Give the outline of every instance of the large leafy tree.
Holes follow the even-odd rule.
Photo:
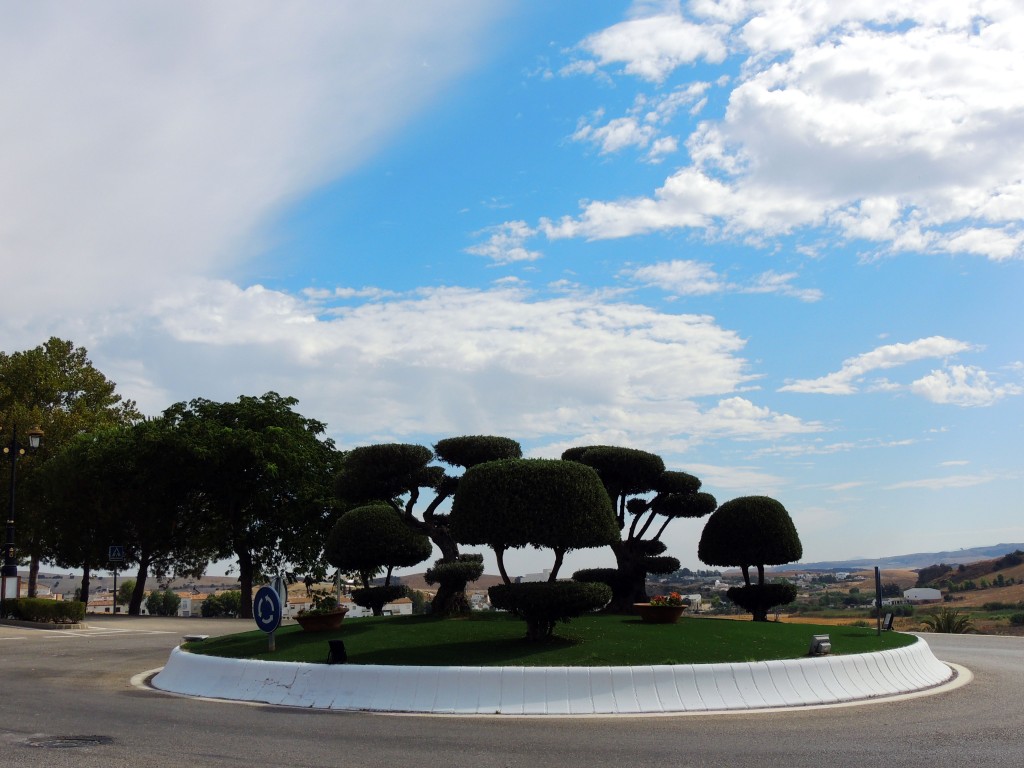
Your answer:
[[[253,583],[289,563],[308,571],[321,561],[324,535],[336,517],[331,488],[339,457],[331,440],[322,438],[326,425],[295,412],[296,399],[269,392],[260,397],[244,396],[229,404],[202,399],[172,405],[163,415],[186,443],[196,460],[195,488],[213,539],[218,545],[217,557],[237,557],[242,603],[242,617],[251,618]]]
[[[488,590],[493,604],[514,611],[527,620],[527,638],[541,640],[550,636],[557,621],[603,606],[612,594],[605,585],[556,582],[564,556],[571,550],[608,545],[619,537],[610,502],[596,471],[576,462],[539,459],[509,459],[484,463],[467,470],[456,493],[451,512],[453,534],[463,543],[487,545],[494,550],[504,585]],[[555,558],[548,582],[543,584],[512,584],[503,561],[507,550],[528,547],[553,549]]]
[[[79,595],[82,602],[88,602],[92,572],[108,567],[108,547],[120,538],[120,519],[126,511],[126,497],[121,495],[122,484],[127,477],[119,461],[118,428],[77,435],[65,444],[60,452],[48,460],[35,475],[42,506],[40,520],[49,530],[47,541],[47,558],[60,567],[82,568],[83,576]]]
[[[779,501],[765,496],[749,496],[737,498],[723,504],[707,521],[699,543],[698,556],[706,564],[727,567],[741,567],[746,586],[731,588],[727,594],[731,600],[752,613],[754,621],[767,621],[767,613],[770,608],[790,602],[795,598],[796,590],[792,584],[765,584],[765,566],[783,564],[799,560],[803,554],[801,542],[789,513]],[[757,568],[757,584],[751,584],[750,567]]]
[[[36,483],[35,472],[78,434],[112,426],[130,424],[141,418],[134,402],[124,399],[115,391],[116,385],[95,368],[84,348],[75,346],[73,342],[53,337],[34,349],[10,353],[0,352],[0,421],[4,437],[8,439],[15,426],[21,430],[38,424],[45,433],[42,447],[36,455],[27,457],[18,466],[19,491],[16,497],[17,548],[30,559],[29,594],[34,595],[40,562],[50,554],[51,527],[42,521],[39,502],[41,490]],[[6,488],[9,466],[4,462],[2,480]]]
[[[494,436],[462,436],[440,440],[432,449],[416,444],[378,444],[356,448],[346,454],[335,485],[338,496],[346,505],[358,505],[378,501],[386,503],[400,513],[405,524],[415,531],[427,535],[442,555],[426,573],[427,581],[439,585],[432,604],[432,614],[442,616],[464,611],[469,608],[465,592],[468,583],[480,577],[483,569],[481,556],[461,553],[457,542],[450,530],[449,515],[441,511],[443,504],[455,493],[460,481],[458,476],[448,474],[443,467],[432,464],[435,458],[453,467],[468,469],[484,462],[522,456],[519,443],[509,438]],[[434,493],[421,510],[415,508],[424,490]]]
[[[127,601],[130,615],[140,614],[146,580],[151,572],[199,575],[205,568],[216,548],[209,542],[207,521],[196,501],[192,481],[195,471],[194,459],[184,443],[164,419],[152,419],[129,426],[107,428],[76,436],[38,472],[38,480],[44,502],[43,519],[52,532],[49,557],[58,565],[83,568],[84,576],[81,594],[87,599],[89,570],[106,565],[106,550],[112,543],[126,547],[123,567],[138,565],[133,593]],[[89,511],[81,514],[86,503]]]
[[[579,581],[604,581],[612,588],[613,596],[608,610],[630,614],[634,603],[647,602],[646,579],[648,573],[663,574],[672,573],[680,568],[679,559],[664,554],[666,547],[660,538],[673,519],[702,517],[714,511],[717,503],[712,495],[700,492],[701,481],[692,475],[677,471],[667,471],[661,457],[642,450],[610,446],[586,446],[567,449],[561,458],[591,466],[600,477],[614,510],[620,535],[611,546],[616,558],[616,569],[590,569],[573,575]]]

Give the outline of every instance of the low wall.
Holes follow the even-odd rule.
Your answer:
[[[567,715],[708,712],[836,703],[919,691],[949,681],[955,673],[935,657],[923,639],[908,647],[867,654],[746,663],[620,667],[463,667],[308,664],[229,659],[192,654],[175,647],[164,669],[151,681],[155,688],[180,694],[309,708],[447,714]]]

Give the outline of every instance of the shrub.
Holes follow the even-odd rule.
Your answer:
[[[146,600],[146,608],[150,615],[167,616],[172,616],[176,615],[181,603],[181,598],[176,594],[169,590],[151,592]]]
[[[576,571],[572,575],[572,580],[581,583],[603,583],[613,588],[620,573],[618,569],[614,568],[590,568]]]
[[[86,608],[84,603],[76,601],[61,601],[33,598],[11,598],[4,601],[2,609],[2,615],[18,620],[48,623],[78,623],[84,619]]]
[[[201,616],[206,617],[236,617],[240,614],[241,594],[239,590],[234,590],[208,596],[201,604]]]
[[[985,602],[982,606],[983,610],[990,611],[1011,610],[1015,608],[1017,604],[998,601],[991,601],[989,602]]]
[[[777,606],[785,605],[794,601],[797,593],[797,587],[792,584],[756,584],[748,586],[730,588],[727,592],[727,597],[734,603],[752,614],[754,621],[766,621],[768,611]]]
[[[1024,612],[1012,614],[1009,618],[1010,624],[1013,626],[1024,626]]]
[[[969,615],[960,613],[957,609],[941,608],[936,613],[921,616],[922,629],[938,633],[968,633],[976,631]]]
[[[495,608],[507,610],[525,620],[527,624],[527,638],[531,640],[543,640],[551,637],[555,624],[559,621],[567,622],[572,618],[603,607],[611,600],[612,590],[604,583],[561,582],[532,582],[493,586],[488,589],[490,601]]]
[[[374,615],[381,615],[383,606],[406,595],[406,587],[401,585],[392,585],[390,586],[380,586],[356,589],[351,592],[352,600],[358,605],[373,611]]]

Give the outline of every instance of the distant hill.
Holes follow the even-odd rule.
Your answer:
[[[945,563],[951,565],[968,564],[984,560],[995,559],[1017,550],[1024,550],[1024,543],[1004,543],[995,545],[939,552],[909,554],[879,558],[861,558],[839,561],[828,561],[800,563],[799,567],[804,570],[847,570],[852,571],[872,568],[876,566],[885,569],[918,569],[940,563]],[[775,567],[771,570],[793,570],[793,565]]]

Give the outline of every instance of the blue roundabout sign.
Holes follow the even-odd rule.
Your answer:
[[[281,622],[283,612],[280,598],[276,590],[268,586],[263,586],[257,592],[254,600],[253,611],[253,616],[259,629],[267,633],[271,633],[278,628]]]

